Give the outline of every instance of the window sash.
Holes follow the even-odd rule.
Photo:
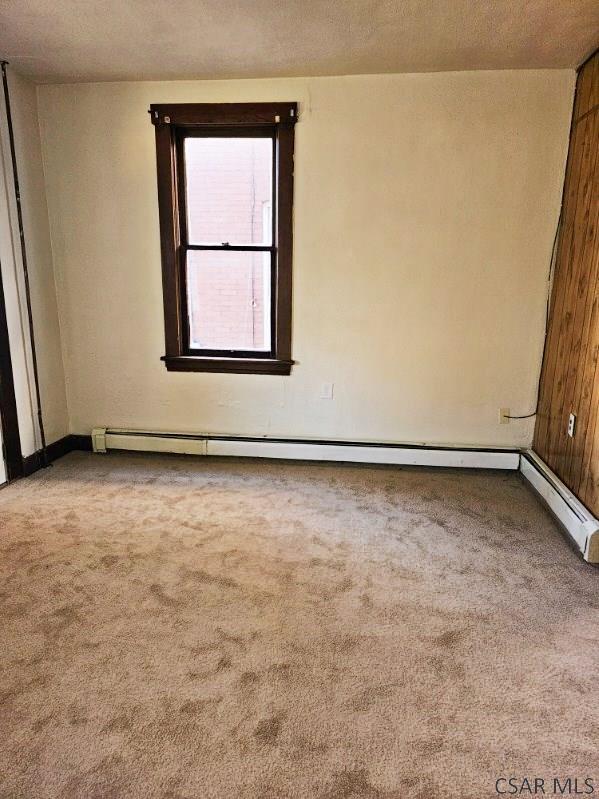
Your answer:
[[[276,246],[277,222],[276,215],[278,206],[277,187],[277,147],[276,128],[272,126],[239,126],[205,125],[201,127],[179,129],[176,141],[179,179],[180,237],[182,242],[186,247],[197,246],[205,246],[214,247],[218,242],[196,242],[193,246],[189,241],[187,226],[187,179],[185,159],[185,140],[189,138],[261,138],[270,139],[272,143],[271,182],[271,245],[259,245],[263,246]],[[226,242],[232,246],[247,246],[240,242]]]
[[[189,129],[183,128],[177,131],[176,142],[176,151],[178,167],[178,197],[180,244],[180,309],[183,331],[183,353],[188,356],[271,359],[275,357],[276,346],[277,222],[278,199],[277,184],[277,152],[276,129],[270,126],[206,126]],[[187,197],[185,151],[185,138],[229,138],[268,138],[272,140],[271,192],[272,211],[271,216],[271,245],[231,244],[227,242],[219,245],[214,243],[192,244],[188,242],[187,217]],[[235,349],[223,350],[191,347],[191,318],[188,303],[187,268],[187,251],[271,252],[270,267],[270,337],[271,347],[267,350],[253,350]]]
[[[181,312],[184,323],[184,339],[183,344],[185,354],[192,356],[265,359],[271,359],[275,357],[276,349],[276,320],[275,316],[276,306],[276,248],[272,247],[235,248],[231,247],[212,247],[195,246],[185,248],[182,260]],[[188,295],[187,276],[188,272],[187,257],[187,252],[193,250],[221,252],[249,251],[254,252],[270,252],[271,256],[270,261],[270,349],[264,350],[193,348],[191,344],[191,316],[188,304]]]

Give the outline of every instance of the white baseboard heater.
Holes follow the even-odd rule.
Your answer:
[[[211,456],[227,456],[400,465],[518,470],[540,496],[588,562],[599,563],[599,522],[537,455],[530,450],[419,445],[295,439],[243,437],[127,430],[114,428],[95,428],[92,432],[93,451],[102,453],[112,450],[171,453]]]
[[[132,431],[109,428],[97,428],[92,431],[93,450],[100,453],[109,450],[128,450],[203,455],[291,459],[300,460],[334,461],[379,464],[472,468],[507,469],[519,469],[519,453],[517,449],[463,448],[444,446],[434,447],[412,444],[397,444],[274,438],[262,438]]]
[[[520,462],[520,471],[557,519],[585,560],[591,563],[599,563],[599,522],[558,477],[532,450],[521,451]]]

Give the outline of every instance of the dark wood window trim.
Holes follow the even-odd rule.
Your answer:
[[[150,106],[151,121],[155,127],[165,333],[165,354],[162,358],[168,371],[220,372],[289,375],[293,364],[291,353],[292,272],[292,229],[294,128],[297,117],[297,103],[233,103],[229,104],[162,104]],[[274,183],[275,189],[274,238],[270,249],[272,256],[272,349],[269,353],[213,351],[209,352],[189,349],[185,283],[185,256],[188,249],[203,249],[202,245],[190,245],[186,239],[183,177],[182,172],[182,142],[186,136],[222,134],[225,129],[239,135],[259,130],[261,135],[272,136],[274,143]],[[233,246],[227,249],[265,249]]]

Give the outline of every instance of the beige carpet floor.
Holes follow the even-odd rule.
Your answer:
[[[503,776],[599,778],[599,571],[581,562],[518,474],[128,455],[71,454],[45,471],[0,491],[0,796],[4,799],[416,799],[481,799],[495,796],[495,780]]]

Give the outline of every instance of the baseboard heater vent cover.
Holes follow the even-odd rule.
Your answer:
[[[518,450],[445,447],[435,447],[411,445],[314,440],[265,438],[183,434],[125,430],[112,428],[97,428],[92,431],[93,450],[100,453],[109,450],[125,450],[187,454],[349,462],[380,464],[515,470],[519,468],[519,454]]]
[[[562,526],[586,561],[590,563],[599,563],[599,522],[566,486],[538,455],[531,450],[521,452],[520,461],[520,471],[539,495]]]
[[[110,450],[121,450],[164,453],[207,455],[206,439],[201,437],[143,431],[128,431],[116,429],[94,428],[92,432],[92,447],[94,452],[104,453]]]

